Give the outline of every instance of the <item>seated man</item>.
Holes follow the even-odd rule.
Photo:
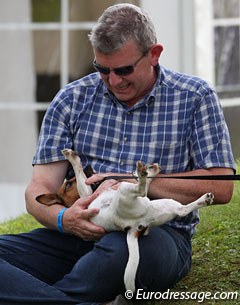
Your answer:
[[[39,194],[56,192],[69,172],[69,163],[64,158],[60,150],[70,147],[79,154],[84,166],[90,164],[96,173],[85,182],[89,184],[102,180],[104,176],[118,173],[131,174],[138,159],[146,163],[158,163],[161,167],[161,175],[198,175],[233,174],[235,167],[228,132],[221,108],[215,91],[203,80],[166,69],[158,63],[163,48],[157,41],[154,27],[146,12],[131,4],[117,4],[107,9],[100,18],[89,36],[95,56],[93,65],[97,71],[65,86],[55,97],[46,113],[42,126],[36,153],[33,160],[33,174],[26,191],[26,204],[28,212],[46,227],[25,234],[0,236],[0,304],[7,304],[79,304],[96,304],[109,302],[125,292],[123,276],[128,256],[125,232],[105,232],[103,228],[91,223],[90,218],[99,212],[95,209],[86,209],[97,194],[84,199],[79,199],[63,213],[62,205],[44,206],[34,200]],[[198,213],[191,213],[186,217],[172,221],[156,228],[151,229],[149,235],[139,238],[140,256],[141,257],[136,278],[136,289],[142,288],[146,291],[165,291],[179,281],[189,272],[191,265],[191,238],[199,221]],[[234,184],[230,181],[207,181],[168,179],[153,179],[150,185],[148,196],[152,198],[171,198],[186,204],[208,192],[214,193],[216,205],[230,201]],[[117,184],[116,180],[104,181],[98,191],[102,191]]]

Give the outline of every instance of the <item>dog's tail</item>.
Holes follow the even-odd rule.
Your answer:
[[[138,236],[138,232],[129,230],[127,234],[127,242],[129,253],[129,257],[128,262],[125,269],[124,280],[125,287],[127,290],[131,290],[133,293],[135,290],[135,284],[136,274],[139,262],[139,255]]]

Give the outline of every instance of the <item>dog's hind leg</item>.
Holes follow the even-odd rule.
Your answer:
[[[156,176],[159,172],[160,168],[158,164],[156,163],[155,163],[151,165],[145,165],[143,162],[139,161],[138,161],[136,165],[136,173],[138,177],[138,187],[136,190],[139,196],[147,196],[147,193],[149,185],[152,180],[152,178]]]
[[[139,196],[143,197],[147,195],[146,194],[147,188],[146,190],[147,182],[147,176],[148,174],[146,165],[140,161],[139,160],[136,164],[136,171],[134,174],[138,177],[138,181],[136,184],[123,181],[120,185],[119,189],[120,191],[120,202],[124,202],[128,205],[132,205],[132,202],[128,202],[130,198],[134,199]]]
[[[76,177],[77,185],[78,192],[80,197],[86,197],[92,194],[92,190],[91,187],[85,184],[85,180],[87,179],[82,167],[81,161],[79,157],[75,152],[70,149],[63,149],[62,152],[66,159],[70,162],[72,166]]]
[[[118,216],[125,218],[135,218],[144,217],[149,209],[149,204],[150,200],[147,196],[148,190],[149,185],[152,179],[158,174],[160,169],[158,164],[155,163],[151,165],[145,165],[143,162],[139,161],[136,164],[136,174],[138,178],[137,184],[126,182],[123,181],[120,185],[119,190],[119,201]]]
[[[159,164],[155,163],[154,163],[150,165],[147,165],[147,173],[148,171],[147,180],[147,192],[149,187],[149,186],[154,177],[155,177],[159,174],[160,170],[160,168]]]
[[[183,217],[190,213],[191,212],[205,206],[210,205],[213,203],[214,199],[214,195],[211,193],[206,193],[195,201],[186,205],[181,205],[178,209],[178,216]]]
[[[143,197],[147,195],[147,175],[148,177],[147,167],[145,164],[140,161],[138,161],[136,165],[136,170],[138,178],[138,182],[136,186],[135,191],[138,196],[142,196]]]
[[[148,166],[140,161],[138,161],[136,165],[136,173],[138,177],[138,181],[137,184],[127,182],[123,181],[120,185],[118,195],[119,193],[119,201],[118,212],[117,212],[120,217],[126,218],[136,218],[142,216],[146,213],[148,208],[149,198],[147,198],[148,184]],[[151,167],[149,166],[151,177],[155,175],[159,172],[159,166],[155,164]],[[145,197],[140,200],[139,196],[140,197]]]
[[[145,165],[143,162],[139,161],[138,161],[136,165],[136,171],[138,178],[138,189],[136,190],[138,194],[138,196],[147,196],[147,194],[150,183],[155,176],[159,173],[160,169],[159,165],[156,163],[155,163],[151,165]]]

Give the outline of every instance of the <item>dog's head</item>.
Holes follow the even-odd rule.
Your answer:
[[[77,188],[77,182],[75,176],[74,178],[68,179],[64,181],[57,193],[54,193],[42,194],[36,197],[36,201],[37,201],[42,204],[49,205],[59,204],[68,207],[72,206],[75,201],[79,198],[80,198]],[[89,165],[84,168],[84,172],[87,178],[94,174],[93,168]],[[91,186],[94,192],[98,186],[101,183],[96,183],[96,184]]]
[[[75,177],[71,179],[64,181],[64,182],[60,188],[57,193],[53,193],[43,194],[36,197],[36,199],[39,203],[43,204],[48,205],[60,204],[64,206],[69,207],[80,197],[78,193],[77,186],[76,178]]]

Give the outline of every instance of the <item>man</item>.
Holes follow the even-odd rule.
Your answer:
[[[61,205],[45,206],[37,203],[35,199],[38,194],[56,192],[62,183],[68,172],[68,163],[61,154],[63,148],[72,148],[79,154],[84,166],[91,164],[96,173],[85,182],[89,184],[102,180],[104,176],[119,173],[131,173],[138,159],[148,163],[158,162],[161,166],[161,175],[196,175],[233,174],[235,167],[230,144],[228,131],[224,119],[215,91],[203,80],[167,70],[157,63],[164,47],[157,43],[154,27],[146,13],[136,6],[128,4],[118,4],[107,9],[99,19],[90,36],[95,57],[93,66],[98,71],[68,85],[59,92],[48,109],[42,126],[37,150],[33,162],[34,166],[32,178],[26,190],[26,203],[28,211],[47,228],[20,235],[2,236],[0,240],[0,300],[4,300],[4,304],[17,304],[21,301],[25,304],[91,304],[109,302],[125,292],[123,276],[128,256],[125,232],[113,232],[105,233],[104,229],[91,223],[90,218],[99,212],[98,210],[86,208],[97,195],[96,193],[89,198],[77,200],[72,207],[64,211]],[[141,258],[136,279],[136,287],[149,291],[163,291],[171,287],[189,272],[191,264],[191,237],[198,222],[197,212],[157,228],[151,229],[149,235],[139,239],[140,254]],[[215,203],[226,203],[231,199],[233,184],[229,181],[187,181],[165,178],[152,180],[148,196],[152,198],[172,198],[186,204],[207,192],[212,192],[215,196]],[[98,192],[118,184],[117,180],[109,180],[102,183]],[[13,291],[5,283],[14,283]]]

